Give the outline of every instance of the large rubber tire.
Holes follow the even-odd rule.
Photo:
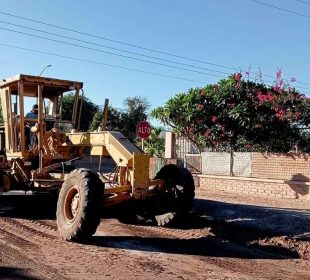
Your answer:
[[[177,213],[175,217],[167,219],[164,215],[164,220],[157,223],[161,225],[165,225],[169,223],[176,217],[181,218],[189,213],[192,209],[194,199],[195,195],[195,187],[193,178],[191,173],[186,168],[182,168],[172,164],[170,164],[165,166],[156,174],[155,179],[163,179],[165,182],[165,188],[168,192],[169,195],[163,195],[162,202],[165,206],[165,212]],[[158,208],[160,214],[162,214],[163,210]]]
[[[176,186],[175,193],[176,191],[177,212],[180,214],[187,214],[192,210],[194,198],[195,196],[195,188],[194,181],[192,175],[188,169],[184,168],[180,168],[179,173],[180,171],[180,181]]]
[[[76,169],[71,172],[66,180],[63,184],[59,194],[57,205],[57,213],[56,211],[58,229],[62,238],[68,241],[83,242],[89,239],[95,232],[100,222],[104,185],[95,173],[90,170],[84,169]]]

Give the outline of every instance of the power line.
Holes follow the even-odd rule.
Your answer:
[[[36,20],[20,16],[14,15],[9,13],[3,12],[0,11],[0,14],[32,22],[41,24],[47,26],[63,30],[71,32],[78,34],[87,36],[103,40],[132,47],[160,54],[182,59],[201,63],[215,66],[232,70],[236,70],[236,68],[222,65],[205,61],[178,55],[167,52],[160,51],[140,46],[120,41],[111,39],[106,37],[96,35],[68,28]]]
[[[186,81],[194,82],[203,84],[207,83],[202,81],[197,80],[189,79],[177,76],[173,76],[159,73],[155,72],[146,71],[134,68],[125,67],[116,65],[99,62],[75,57],[63,55],[45,51],[26,48],[7,44],[0,43],[0,46],[2,46],[16,49],[31,52],[38,53],[46,55],[51,55],[57,57],[88,63],[94,64],[102,66],[106,66],[114,68],[128,70],[141,73],[158,76],[175,79]],[[217,76],[224,79],[227,77],[221,76]],[[273,83],[270,81],[264,81],[266,82]],[[307,93],[309,92],[304,92]]]
[[[186,57],[166,52],[164,52],[131,44],[125,42],[114,40],[104,37],[63,27],[56,25],[36,20],[0,11],[0,14],[32,22],[41,24],[47,26],[53,27],[59,29],[69,31],[74,33],[104,40],[144,50],[160,54],[162,54],[177,58],[186,59],[184,60],[192,61],[224,68],[229,69],[235,71],[241,71],[241,68],[227,66],[208,62],[196,59]],[[190,67],[219,73],[228,75],[229,73],[197,66],[194,66],[186,64],[154,57],[136,53],[107,46],[93,43],[86,41],[77,39],[62,35],[56,34],[49,32],[45,31],[46,34],[50,34],[61,37],[82,42],[116,50],[125,52],[141,56],[168,62]],[[40,32],[43,31],[36,29],[6,22],[2,21],[1,22]],[[295,81],[295,83],[310,85],[310,83],[299,81]],[[264,74],[265,77],[274,78],[272,75]],[[263,4],[264,2],[252,0],[256,2]],[[260,73],[253,73],[254,75],[258,75]]]
[[[108,54],[125,58],[144,62],[148,63],[162,66],[190,72],[206,75],[223,78],[223,76],[208,73],[180,67],[175,66],[156,62],[138,58],[133,57],[115,53],[89,47],[79,45],[50,38],[19,31],[0,27],[0,30],[3,30],[24,35],[33,37],[50,41],[63,44],[94,51]],[[48,34],[54,35],[60,37],[74,40],[86,43],[93,44],[90,42],[73,38],[49,32],[45,32],[34,28],[24,27],[28,29],[41,32]],[[221,74],[230,75],[231,73],[204,68],[201,68],[208,71],[220,73]],[[274,78],[273,76],[269,75],[264,75],[262,76]],[[20,27],[21,25],[8,23],[9,24]],[[298,87],[299,88],[308,90],[310,88]],[[175,63],[174,62],[167,60],[163,60],[168,62]],[[95,44],[95,45],[103,46],[99,44]],[[194,66],[188,65],[190,67],[196,67]],[[265,81],[271,83],[273,81]],[[1,19],[0,22],[4,22]],[[186,65],[188,64],[181,64]],[[253,73],[256,74],[258,73]],[[304,82],[299,82],[302,83]],[[308,83],[303,83],[306,84]]]
[[[91,42],[71,37],[42,30],[17,24],[4,21],[0,20],[0,23],[2,23],[13,26],[17,27],[21,27],[21,28],[34,31],[59,37],[75,41],[92,45],[101,47],[118,51],[136,55],[144,57],[158,60],[171,63],[185,66],[204,70],[218,73],[228,75],[232,73],[230,73],[216,70],[198,66],[182,63],[175,61],[160,58],[152,56],[146,55],[117,48]],[[239,68],[235,68],[236,71],[239,71]]]
[[[295,0],[304,4],[310,5],[310,2],[305,1],[301,0]]]
[[[293,14],[303,17],[308,18],[310,18],[310,16],[308,15],[303,14],[298,12],[287,9],[277,6],[272,5],[261,1],[255,0],[247,0],[250,1],[261,4],[262,5],[263,5],[276,9],[287,12]]]
[[[40,50],[31,49],[12,45],[0,43],[0,46],[2,46],[21,50],[31,52],[54,56],[63,58],[73,60],[89,63],[94,64],[111,67],[121,69],[133,71],[137,72],[142,73],[159,76],[170,78],[187,81],[201,83],[201,84],[205,84],[205,82],[197,80],[194,80],[176,76],[167,75],[159,73],[147,71],[142,70],[133,68],[126,67],[110,64],[103,63],[101,62],[84,59],[75,57],[67,56],[50,52],[48,52]],[[219,77],[224,78],[226,77],[219,76]]]
[[[102,50],[93,48],[71,43],[58,40],[28,33],[10,29],[6,28],[0,27],[0,30],[3,30],[11,32],[28,36],[46,40],[67,45],[76,47],[93,51],[98,52],[105,53],[111,55],[125,58],[157,65],[171,68],[185,71],[190,72],[206,75],[217,77],[221,77],[221,76],[204,72],[194,70],[175,66],[157,62],[147,60],[139,58],[129,56],[115,53]]]

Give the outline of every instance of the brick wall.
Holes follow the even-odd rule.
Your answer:
[[[203,189],[218,192],[226,192],[246,194],[253,196],[265,196],[279,198],[286,198],[306,200],[310,200],[310,196],[309,191],[310,182],[295,181],[287,180],[280,180],[260,179],[254,178],[234,177],[222,176],[202,175],[198,175],[199,182],[196,183],[196,185],[203,194]]]
[[[252,172],[251,177],[260,178],[280,179],[298,181],[310,181],[310,154],[298,154],[292,153],[280,154],[272,153],[274,154],[258,153],[252,153]]]
[[[191,174],[193,175],[194,183],[196,189],[200,187],[200,178],[198,174]]]

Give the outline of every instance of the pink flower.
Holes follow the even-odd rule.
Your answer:
[[[234,107],[234,102],[231,102],[231,101],[227,103],[227,108],[231,108]]]
[[[217,119],[217,116],[213,116],[211,120],[212,120],[213,123],[216,123]]]
[[[236,73],[235,72],[234,77],[236,81],[240,81],[242,77],[241,73]]]
[[[276,118],[279,120],[283,120],[283,119],[285,115],[285,113],[283,109],[278,109],[276,113]]]
[[[266,100],[270,101],[274,100],[275,96],[274,98],[274,95],[270,94],[272,93],[268,91],[266,96]]]
[[[282,70],[283,69],[279,68],[276,73],[276,75],[277,79],[281,79],[282,75]]]
[[[246,144],[246,148],[252,148],[254,146],[251,144]]]
[[[260,90],[257,95],[258,99],[262,102],[275,100],[273,99],[276,97],[269,92],[268,91],[266,95],[264,95]]]
[[[299,120],[301,115],[300,111],[299,113],[298,111],[294,116],[295,121],[296,120]]]
[[[206,132],[204,133],[204,137],[207,138],[208,138],[211,133],[211,130],[210,129],[206,130]]]
[[[198,117],[194,120],[199,124],[202,122],[202,119]]]
[[[278,85],[275,85],[274,88],[273,88],[275,92],[278,92],[280,88],[279,87]]]
[[[201,92],[201,96],[205,96],[206,95],[206,91],[203,89]]]
[[[197,106],[197,108],[199,111],[203,109],[203,105],[199,103]]]
[[[265,97],[260,90],[257,95],[258,99],[263,102],[264,100],[265,102]]]
[[[245,73],[247,77],[248,80],[250,78],[251,66],[249,66],[247,71]]]

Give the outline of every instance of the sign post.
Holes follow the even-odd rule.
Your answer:
[[[144,152],[144,139],[148,139],[151,134],[151,128],[150,124],[146,121],[141,121],[137,124],[136,129],[136,134],[141,140],[142,138],[142,149]]]

